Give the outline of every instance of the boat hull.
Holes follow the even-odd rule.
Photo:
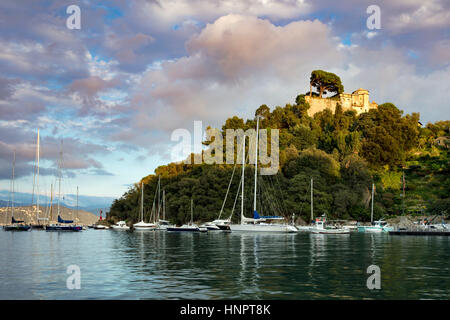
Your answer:
[[[153,231],[157,229],[157,225],[153,223],[146,223],[142,221],[133,225],[133,229],[137,230],[146,231]]]
[[[33,230],[45,230],[45,225],[33,225],[31,226]]]
[[[207,231],[207,229],[204,231],[199,228],[192,228],[174,227],[170,227],[166,229],[166,230],[170,232],[203,232]]]
[[[44,229],[49,232],[54,231],[73,232],[79,232],[83,230],[82,226],[66,226],[59,225],[55,226],[48,226]]]
[[[258,232],[281,233],[293,233],[298,232],[298,229],[292,226],[288,225],[263,224],[239,224],[233,225],[233,223],[230,227],[230,228],[232,232]]]
[[[29,231],[31,228],[31,226],[23,225],[19,225],[17,226],[3,226],[4,231]]]
[[[154,227],[144,227],[140,226],[142,227],[134,227],[133,226],[134,230],[143,231],[155,231],[156,229],[156,227],[152,226]]]
[[[389,227],[367,226],[358,226],[358,232],[378,233],[393,231],[393,228]]]
[[[350,234],[350,230],[346,229],[316,229],[312,228],[311,231],[311,233],[316,234]]]
[[[121,226],[112,226],[113,231],[114,230],[116,230],[123,231],[121,230],[125,231],[130,230],[130,227],[126,226],[125,227]]]

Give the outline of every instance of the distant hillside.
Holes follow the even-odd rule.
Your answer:
[[[72,220],[76,223],[84,225],[89,225],[93,224],[98,221],[98,217],[92,213],[83,210],[79,210],[77,216],[77,212],[71,208],[69,208],[62,206],[64,207],[60,207],[60,214],[62,219],[68,220]],[[14,218],[17,220],[23,220],[27,223],[32,224],[36,224],[38,223],[37,219],[36,208],[35,206],[23,206],[21,207],[16,207],[14,210]],[[52,211],[52,218],[50,215],[49,208],[44,206],[45,207],[40,207],[40,217],[47,217],[51,218],[49,223],[57,223],[57,214],[55,206]],[[2,225],[10,223],[11,219],[11,213],[9,209],[5,207],[0,208],[0,224]]]
[[[98,215],[99,210],[106,212],[108,211],[114,199],[113,197],[102,197],[79,195],[79,209],[87,211]],[[15,202],[15,207],[22,206],[27,206],[31,205],[32,197],[32,193],[25,193],[17,192],[14,194]],[[61,201],[61,204],[66,207],[74,209],[76,208],[76,195],[72,194],[66,194]],[[0,190],[0,207],[4,207],[8,206],[9,191],[5,190]],[[50,197],[44,195],[40,195],[40,204],[45,205],[49,204]],[[56,200],[54,198],[54,204],[56,204]],[[35,198],[34,203],[35,205]]]

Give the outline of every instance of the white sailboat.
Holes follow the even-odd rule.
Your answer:
[[[257,166],[258,158],[258,146],[259,124],[259,117],[257,117],[256,143],[255,170],[255,174],[254,203],[253,208],[254,214],[254,218],[246,218],[244,215],[244,199],[245,157],[245,137],[244,135],[242,154],[243,158],[242,165],[242,177],[241,212],[241,224],[231,224],[230,228],[232,232],[260,232],[283,233],[287,233],[296,232],[299,230],[292,225],[284,224],[278,224],[266,223],[272,219],[263,218],[259,217],[258,213],[256,209],[257,187],[257,174],[258,170]]]
[[[311,190],[310,200],[311,206],[311,219],[310,217],[311,224],[306,226],[296,226],[299,231],[305,231],[309,232],[314,227],[313,222],[313,185],[313,178],[311,178],[310,188]]]
[[[144,220],[143,208],[144,192],[144,185],[142,181],[141,186],[141,196],[140,215],[141,221],[135,224],[133,224],[133,228],[136,230],[145,230],[152,231],[156,229],[156,225],[153,223],[145,223]]]
[[[375,188],[373,183],[372,185],[371,206],[371,225],[369,226],[359,226],[357,227],[359,232],[363,232],[378,233],[391,231],[394,229],[388,225],[386,221],[381,220],[375,221],[373,221],[373,215],[374,195],[374,190]]]
[[[157,212],[158,210],[158,218],[155,223],[156,225],[156,229],[159,230],[166,230],[170,227],[174,227],[176,225],[171,225],[169,221],[167,220],[166,219],[165,215],[166,209],[165,211],[166,206],[165,199],[165,190],[163,190],[162,201],[162,207],[161,204],[161,199],[160,195],[161,187],[160,178],[159,176],[157,189],[158,197],[158,207]],[[160,219],[160,213],[162,210],[162,219]],[[155,200],[154,203],[155,205]]]
[[[182,225],[181,227],[172,226],[167,228],[167,231],[184,232],[206,232],[209,230],[205,227],[200,227],[193,223],[193,201],[191,198],[191,219],[190,223]]]
[[[227,189],[224,200],[223,201],[221,209],[219,213],[218,218],[211,222],[207,222],[202,225],[202,226],[207,228],[208,230],[215,231],[223,231],[227,232],[231,231],[230,227],[231,223],[231,214],[229,218],[225,219],[221,219],[221,218],[225,205],[234,176],[236,167],[237,164],[235,163],[233,170]],[[239,187],[240,189],[240,184]],[[233,210],[234,212],[234,207]]]
[[[45,226],[45,231],[59,231],[78,232],[83,230],[83,227],[80,225],[76,225],[73,220],[66,220],[61,218],[60,202],[61,198],[61,190],[62,168],[63,155],[62,146],[62,140],[61,143],[61,147],[59,163],[58,168],[58,194],[57,211],[58,215],[56,224],[50,224]]]
[[[314,225],[310,226],[308,231],[315,234],[349,234],[350,230],[347,228],[340,228],[333,226],[327,226],[326,216],[322,214],[322,217],[316,218],[315,222],[314,220]],[[311,178],[311,220],[312,222],[314,217],[313,208],[313,178]]]
[[[31,229],[31,225],[26,225],[23,220],[15,220],[14,215],[14,194],[15,190],[14,190],[15,168],[16,153],[14,150],[13,162],[12,171],[12,175],[10,188],[11,214],[11,224],[7,224],[8,213],[8,209],[5,214],[6,219],[5,224],[3,227],[4,232],[5,231],[27,231]]]

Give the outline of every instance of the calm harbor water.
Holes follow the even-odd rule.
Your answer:
[[[78,233],[57,233],[41,231],[19,232],[7,232],[0,229],[0,299],[450,299],[450,239],[446,237],[406,237],[383,234],[318,235],[306,233],[292,234],[259,234],[217,233],[201,234],[157,232],[128,232],[108,230],[89,230]],[[70,290],[66,288],[67,270],[68,265],[79,265],[81,272],[81,290]],[[369,275],[366,271],[369,265],[378,265],[381,270],[381,290],[369,290],[365,284]]]

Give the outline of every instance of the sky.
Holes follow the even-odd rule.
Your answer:
[[[236,115],[245,119],[253,118],[255,109],[263,103],[272,108],[294,102],[296,96],[309,90],[309,76],[312,70],[321,69],[336,73],[341,77],[346,93],[361,88],[369,89],[370,99],[378,103],[391,102],[406,113],[419,112],[422,124],[448,119],[450,98],[450,2],[442,0],[392,0],[386,1],[340,0],[226,0],[187,0],[33,1],[1,0],[0,5],[0,190],[9,190],[13,155],[16,151],[15,190],[22,192],[32,192],[37,132],[39,128],[41,150],[39,192],[47,195],[56,178],[62,140],[64,193],[75,194],[77,185],[83,195],[120,197],[129,187],[158,167],[174,160],[171,151],[176,143],[170,139],[175,129],[184,128],[193,133],[194,121],[202,121],[203,126],[220,127],[228,117]],[[80,29],[68,29],[67,20],[72,14],[66,10],[71,4],[80,7]],[[380,8],[380,29],[369,29],[367,21],[374,13],[367,8],[375,4]]]

